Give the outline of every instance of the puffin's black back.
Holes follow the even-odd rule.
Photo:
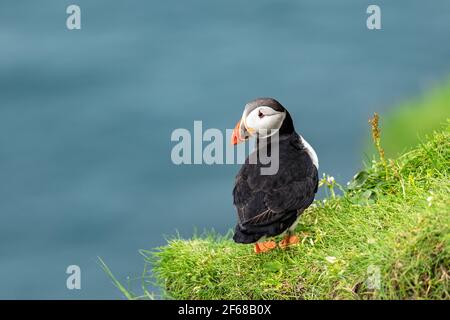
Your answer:
[[[239,243],[253,243],[265,236],[275,236],[282,233],[294,223],[299,215],[313,202],[318,185],[318,172],[297,133],[293,130],[292,121],[288,113],[283,126],[292,126],[291,130],[281,127],[279,139],[279,171],[273,175],[261,175],[261,168],[265,166],[260,163],[250,164],[248,158],[236,177],[233,193],[234,201],[238,214],[238,223],[235,230],[234,240]]]

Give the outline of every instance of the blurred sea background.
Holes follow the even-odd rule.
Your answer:
[[[204,128],[233,129],[247,101],[260,96],[276,97],[291,112],[297,129],[317,150],[321,171],[332,175],[344,185],[362,165],[369,138],[367,119],[377,110],[383,116],[395,113],[404,100],[420,96],[445,82],[450,72],[450,2],[446,0],[424,1],[377,1],[382,13],[382,30],[370,31],[366,27],[368,1],[268,1],[246,2],[235,0],[215,2],[203,0],[179,1],[120,1],[3,0],[0,7],[0,299],[114,299],[122,297],[99,266],[97,256],[102,257],[120,281],[142,274],[142,260],[137,251],[164,245],[166,237],[178,232],[187,238],[196,230],[211,229],[224,233],[235,226],[235,215],[231,193],[238,165],[174,165],[171,161],[171,132],[177,128],[193,129],[193,120],[202,120]],[[416,136],[415,132],[434,111],[425,107],[418,118],[414,112],[391,125],[391,144],[408,127],[414,130],[405,137]],[[69,31],[66,27],[66,7],[74,3],[81,7],[82,30]],[[65,269],[71,264],[81,266],[82,290],[67,290]],[[448,95],[439,103],[442,112],[448,114]],[[431,120],[428,130],[437,122]]]

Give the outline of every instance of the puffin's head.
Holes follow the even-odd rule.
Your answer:
[[[284,133],[290,133],[294,130],[291,117],[287,111],[277,100],[270,98],[258,98],[246,104],[242,117],[236,125],[232,135],[231,142],[234,145],[244,141],[253,136],[264,138],[271,136],[277,132]]]

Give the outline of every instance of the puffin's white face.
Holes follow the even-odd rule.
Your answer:
[[[247,104],[245,108],[241,119],[237,124],[234,130],[232,138],[232,145],[246,140],[251,136],[257,136],[261,138],[266,138],[276,133],[281,127],[286,116],[286,112],[273,109],[272,107],[263,105],[255,106],[251,104]]]
[[[271,135],[281,128],[283,122],[285,117],[286,117],[286,113],[284,112],[277,111],[267,106],[261,106],[254,109],[245,117],[243,122],[246,129],[250,135],[254,136],[258,136],[263,138]]]

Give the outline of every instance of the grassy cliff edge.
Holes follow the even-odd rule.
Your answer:
[[[279,249],[267,254],[255,255],[252,251],[252,246],[234,244],[229,236],[208,235],[187,240],[179,239],[168,240],[167,245],[150,251],[141,250],[147,264],[152,266],[151,274],[144,272],[144,297],[152,297],[145,287],[146,280],[154,282],[163,289],[163,297],[178,299],[443,299],[449,299],[450,195],[449,173],[450,155],[450,124],[440,132],[435,133],[415,148],[394,160],[374,161],[370,167],[356,175],[341,197],[331,197],[325,201],[318,201],[304,213],[297,229],[302,241],[300,245],[284,250]],[[122,292],[129,298],[139,298],[121,287]],[[329,187],[336,187],[334,181]]]

